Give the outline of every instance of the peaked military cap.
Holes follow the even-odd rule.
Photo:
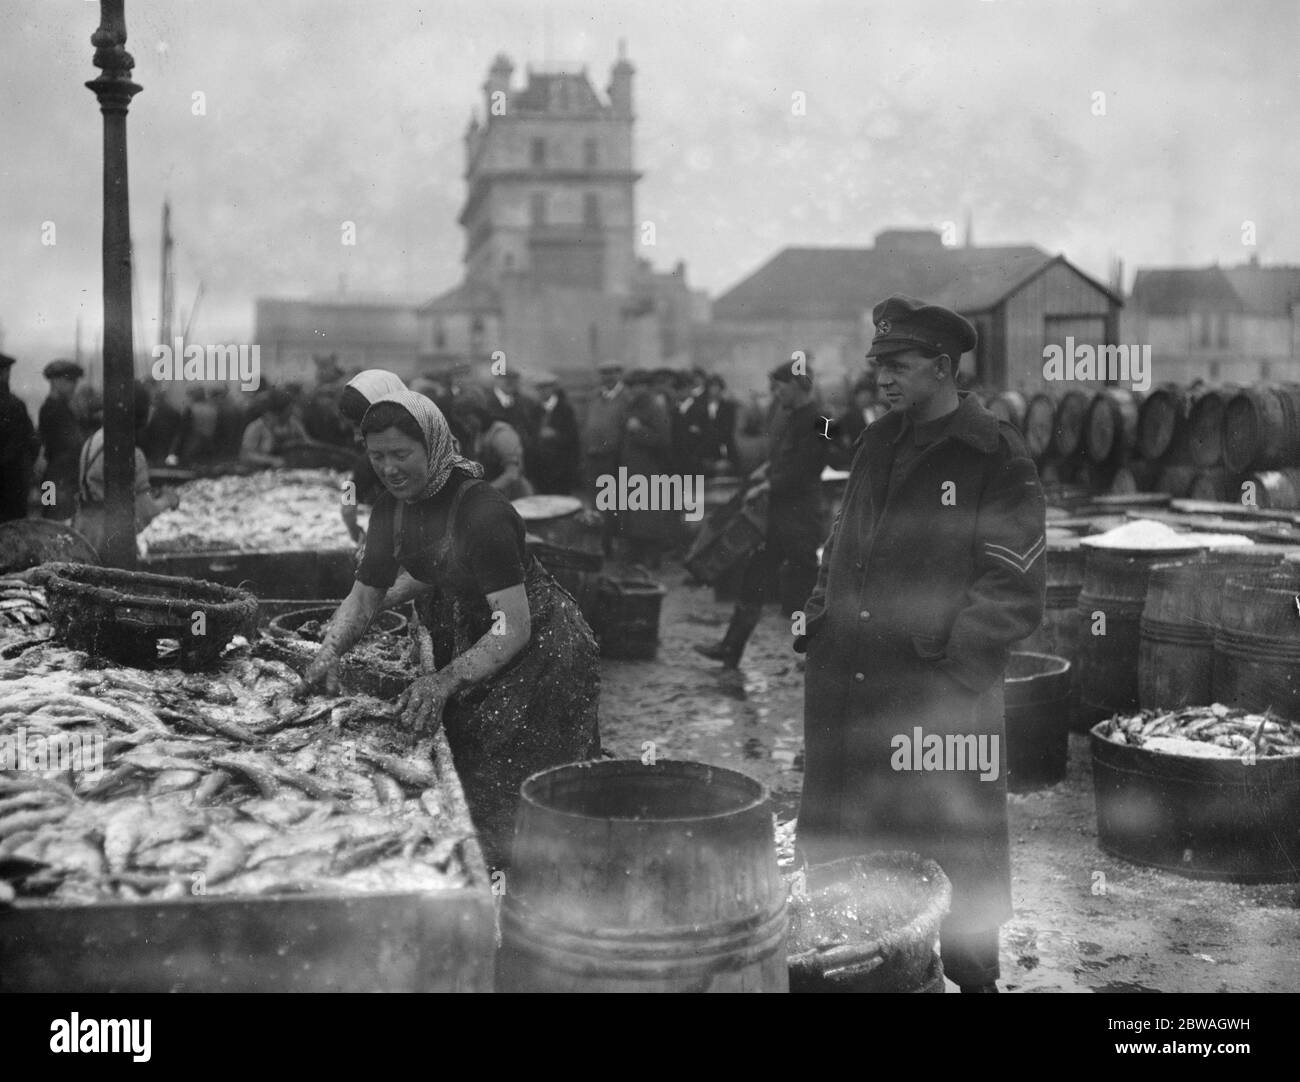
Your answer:
[[[973,350],[978,342],[978,335],[973,325],[958,313],[938,305],[929,304],[901,295],[893,295],[873,308],[874,335],[867,357],[880,356],[909,349],[920,349],[947,354],[956,366],[962,353]]]

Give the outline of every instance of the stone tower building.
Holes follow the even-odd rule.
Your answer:
[[[497,55],[482,86],[482,121],[476,111],[465,134],[467,193],[459,219],[465,235],[463,282],[432,301],[421,310],[421,361],[427,369],[479,368],[498,350],[522,370],[544,368],[582,381],[600,359],[616,358],[630,365],[660,365],[681,338],[682,313],[701,309],[686,285],[684,267],[658,275],[636,254],[639,241],[634,154],[633,68],[621,46],[603,98],[595,90],[585,70],[529,70],[523,87],[513,84],[514,66],[506,55]],[[665,320],[675,324],[665,335]]]

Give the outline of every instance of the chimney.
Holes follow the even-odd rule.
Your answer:
[[[489,122],[495,116],[503,115],[501,108],[493,109],[494,95],[500,92],[508,96],[511,78],[514,68],[513,64],[504,53],[499,53],[495,59],[490,69],[487,81],[483,84],[486,106],[486,112]]]
[[[611,79],[607,91],[613,114],[619,118],[633,119],[633,102],[632,79],[635,69],[626,57],[626,41],[620,38],[618,58],[611,71]]]

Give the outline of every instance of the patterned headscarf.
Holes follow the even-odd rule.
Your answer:
[[[368,369],[349,380],[346,386],[354,389],[364,397],[368,403],[373,404],[384,396],[407,390],[403,381],[391,372],[380,369]]]
[[[392,402],[402,407],[419,425],[427,449],[429,478],[423,490],[404,502],[413,503],[429,498],[442,489],[454,468],[459,468],[477,479],[484,476],[483,466],[464,457],[459,452],[459,447],[441,410],[426,396],[405,389],[386,395],[372,403],[371,409],[383,402]]]

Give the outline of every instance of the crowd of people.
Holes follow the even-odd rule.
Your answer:
[[[558,377],[546,372],[529,373],[530,394],[516,369],[493,376],[491,388],[445,375],[418,376],[409,386],[438,404],[464,452],[485,467],[487,481],[511,499],[534,494],[583,496],[590,504],[598,479],[624,467],[630,475],[735,476],[753,464],[738,446],[738,438],[767,445],[774,406],[741,405],[728,396],[724,377],[697,369],[626,370],[618,361],[608,361],[598,366],[599,384],[578,412]],[[350,373],[332,356],[316,358],[316,378],[310,388],[294,381],[275,386],[265,382],[253,393],[232,393],[226,384],[187,385],[179,405],[168,383],[149,383],[138,408],[137,445],[148,468],[208,471],[284,467],[301,448],[337,448],[330,461],[342,461],[359,447],[359,424],[349,422],[339,407]],[[7,387],[14,359],[0,353],[0,521],[34,515],[70,522],[83,499],[82,452],[103,424],[100,392],[86,384],[83,366],[67,359],[50,362],[42,371],[50,386],[34,425],[26,407]],[[622,536],[631,560],[655,568],[666,549],[681,542],[680,515],[660,510],[609,515],[606,551]],[[853,440],[882,410],[869,383],[856,386],[848,412],[826,424],[831,466],[848,468]],[[358,464],[363,481],[368,467]]]

